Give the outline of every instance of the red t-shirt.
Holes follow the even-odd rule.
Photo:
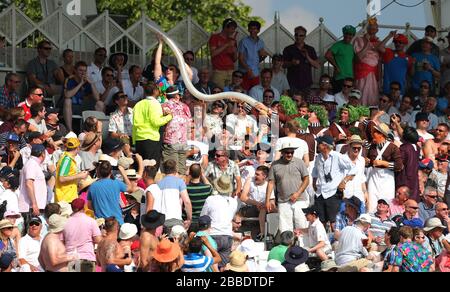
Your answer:
[[[18,107],[22,107],[24,109],[25,113],[25,115],[24,120],[27,121],[31,118],[30,105],[29,107],[27,103],[26,102],[26,101],[23,102],[18,105]]]
[[[232,48],[228,48],[228,49],[224,51],[218,55],[212,58],[211,62],[214,70],[234,70],[235,66],[234,65],[235,61],[233,60],[234,54],[234,52],[232,52]],[[229,38],[224,37],[219,33],[220,34],[215,34],[210,37],[209,44],[210,48],[212,47],[216,47],[216,48],[224,46],[229,40]],[[236,47],[237,49],[237,44]]]

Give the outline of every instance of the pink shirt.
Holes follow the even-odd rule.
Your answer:
[[[19,212],[29,212],[31,205],[31,201],[29,198],[26,186],[26,180],[33,180],[34,184],[34,192],[38,207],[41,210],[45,209],[47,202],[47,187],[46,183],[45,176],[41,167],[40,160],[35,157],[31,157],[24,166],[22,170],[21,177],[20,191],[19,200]]]
[[[96,257],[94,251],[94,243],[93,239],[97,236],[101,236],[101,232],[95,220],[91,218],[82,212],[77,212],[70,217],[67,222],[64,228],[63,233],[66,250],[69,253],[76,251],[78,255],[79,259],[82,259],[90,261],[96,261]]]
[[[404,205],[399,205],[397,200],[395,199],[394,199],[390,202],[390,206],[391,218],[397,215],[403,215],[403,214],[405,211]]]
[[[188,129],[190,132],[191,113],[188,106],[182,102],[175,102],[174,100],[170,100],[162,105],[163,109],[167,108],[171,110],[173,118],[167,125],[165,131],[163,139],[164,143],[171,145],[176,144],[187,144]]]

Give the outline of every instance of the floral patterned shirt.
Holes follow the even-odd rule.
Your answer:
[[[170,100],[162,105],[163,109],[169,109],[172,113],[173,119],[167,124],[163,138],[163,142],[170,145],[179,144],[187,144],[188,131],[190,127],[192,116],[188,106],[182,102],[177,102],[173,100]]]
[[[414,243],[410,240],[405,242],[398,245],[397,250],[398,250],[397,255],[394,261],[393,260],[393,265],[400,267],[400,272],[429,272],[431,266],[433,262],[432,254],[421,245]]]
[[[128,108],[128,113],[124,115],[121,111],[117,110],[113,113],[111,114],[109,124],[109,132],[128,135],[130,137],[132,136],[133,120],[133,110],[130,108]]]

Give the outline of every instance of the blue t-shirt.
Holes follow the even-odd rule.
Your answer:
[[[265,47],[264,41],[259,38],[256,42],[250,37],[246,37],[239,42],[238,52],[243,54],[246,64],[250,67],[253,72],[254,76],[259,76],[260,72],[259,68],[260,60],[259,51]],[[239,70],[246,73],[246,69],[239,63]]]
[[[182,179],[172,175],[168,175],[159,182],[158,185],[161,191],[161,196],[159,199],[155,197],[154,209],[165,215],[167,220],[171,219],[175,219],[182,220],[182,206],[180,202],[180,193],[186,190],[187,188],[185,183]]]
[[[389,94],[391,91],[390,86],[392,82],[399,82],[401,86],[401,94],[404,95],[406,90],[406,80],[410,59],[410,57],[406,55],[400,55],[396,53],[389,49],[390,51],[386,53],[389,57],[385,57],[384,64],[383,86],[383,90],[385,94]],[[387,61],[386,58],[390,58]]]
[[[77,105],[81,105],[85,96],[92,94],[92,88],[90,84],[89,83],[85,83],[76,94],[76,95],[72,97],[72,104]],[[65,85],[65,89],[68,91],[73,89],[78,86],[79,83],[74,79],[70,78],[68,80],[67,78]]]
[[[448,100],[446,97],[440,97],[437,102],[436,113],[437,116],[439,117],[445,115],[445,112],[449,105]]]
[[[120,204],[121,196],[121,192],[125,192],[127,189],[127,187],[122,181],[109,179],[102,179],[94,183],[93,183],[89,189],[88,196],[88,200],[91,200],[93,205],[94,211],[96,218],[102,218],[115,217],[118,221],[121,226],[124,222],[122,212]]]
[[[433,88],[434,86],[434,78],[431,71],[424,71],[424,63],[428,61],[428,62],[432,67],[435,71],[440,71],[440,64],[439,60],[436,56],[431,54],[427,55],[423,53],[415,53],[411,56],[416,59],[416,63],[414,64],[415,68],[415,73],[413,77],[412,88],[419,91],[421,82],[425,80],[429,82]]]

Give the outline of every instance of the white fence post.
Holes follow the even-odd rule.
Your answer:
[[[17,71],[16,57],[17,51],[17,36],[16,11],[16,7],[14,3],[12,5],[12,30],[12,70],[15,74]]]

